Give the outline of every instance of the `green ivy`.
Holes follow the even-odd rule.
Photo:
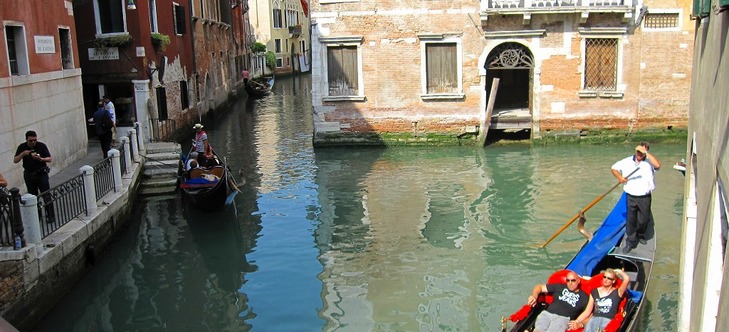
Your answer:
[[[275,54],[271,51],[267,51],[265,54],[266,58],[266,64],[269,68],[274,69],[276,68],[276,58]]]
[[[151,37],[153,42],[156,46],[159,52],[163,52],[165,51],[167,46],[171,43],[170,37],[167,35],[156,32],[152,32]]]

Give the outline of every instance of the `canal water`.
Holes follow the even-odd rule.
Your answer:
[[[621,145],[510,146],[427,148],[345,148],[313,149],[309,75],[277,80],[273,95],[260,100],[236,103],[225,116],[204,123],[214,148],[224,156],[242,183],[233,205],[218,213],[201,213],[176,196],[140,198],[135,204],[133,221],[88,275],[34,328],[40,331],[499,331],[501,317],[510,315],[525,303],[532,286],[566,264],[584,241],[573,226],[544,249],[536,248],[581,209],[616,183],[609,170],[613,161],[631,154],[635,141]],[[640,331],[675,331],[677,315],[680,232],[684,177],[670,166],[682,158],[686,146],[654,144],[652,151],[665,165],[657,174],[653,210],[657,225],[658,251]],[[587,212],[588,228],[594,229],[619,198],[619,187]]]

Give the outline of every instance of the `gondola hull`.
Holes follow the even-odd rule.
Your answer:
[[[261,82],[254,80],[249,80],[245,85],[245,89],[249,97],[255,98],[259,98],[267,96],[271,93],[271,89],[274,83],[274,78],[267,79],[269,80]]]
[[[650,278],[654,260],[656,244],[655,232],[651,230],[647,243],[640,245],[627,254],[623,254],[621,246],[624,240],[627,211],[626,197],[624,193],[611,212],[595,232],[592,240],[586,242],[565,268],[565,270],[571,270],[584,277],[594,276],[609,268],[622,268],[629,275],[631,280],[629,285],[624,308],[624,317],[618,317],[609,330],[618,332],[637,331],[636,327],[642,307],[646,301],[645,296]],[[525,307],[509,318],[516,323],[509,331],[516,332],[531,331],[537,316],[547,307],[547,303],[541,303],[532,308]],[[653,219],[649,228],[653,230]]]
[[[214,167],[209,170],[193,170],[198,172],[194,173],[211,174],[210,178],[216,181],[198,181],[199,177],[190,178],[190,174],[184,174],[180,176],[180,182],[179,187],[182,194],[189,203],[202,210],[208,211],[219,210],[224,207],[227,197],[231,192],[229,180],[228,168],[224,165]]]

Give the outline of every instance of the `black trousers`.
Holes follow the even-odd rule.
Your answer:
[[[98,134],[98,136],[100,143],[104,159],[108,158],[108,151],[110,150],[112,139],[112,132],[102,134]]]
[[[626,235],[627,243],[631,246],[636,246],[640,238],[646,238],[646,234],[651,220],[651,205],[652,199],[651,194],[640,196],[634,196],[627,194],[627,214]]]
[[[28,192],[38,197],[40,193],[47,192],[50,188],[49,180],[49,176],[47,173],[35,171],[24,171],[24,179]],[[55,214],[52,202],[44,202],[45,204],[45,218],[48,223],[55,222]],[[44,216],[39,216],[43,221]]]

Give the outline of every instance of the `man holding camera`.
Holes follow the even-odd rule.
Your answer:
[[[15,156],[13,160],[15,164],[23,160],[24,178],[28,193],[38,196],[39,192],[44,192],[50,189],[48,172],[50,170],[46,163],[52,162],[52,158],[46,145],[38,140],[36,132],[31,130],[25,133],[26,141],[18,146]]]

